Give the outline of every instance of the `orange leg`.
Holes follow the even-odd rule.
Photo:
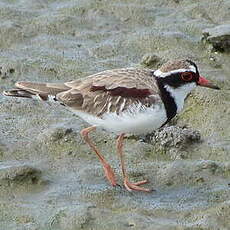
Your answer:
[[[107,162],[104,157],[103,157],[99,151],[90,139],[88,135],[90,133],[88,132],[95,131],[96,129],[96,127],[94,126],[83,129],[81,132],[80,132],[84,140],[97,155],[101,163],[102,163],[106,178],[108,179],[112,186],[116,186],[117,185],[115,175],[112,168],[111,167]]]
[[[124,184],[125,188],[129,191],[135,190],[138,191],[150,192],[153,190],[140,187],[140,185],[142,185],[148,183],[147,179],[139,182],[133,183],[129,182],[129,180],[126,171],[124,163],[123,154],[123,150],[124,134],[120,134],[117,140],[117,152],[120,159],[122,172],[124,180]]]

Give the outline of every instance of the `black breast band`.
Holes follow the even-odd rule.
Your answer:
[[[154,76],[155,78],[160,92],[160,96],[164,104],[166,111],[167,119],[166,121],[161,127],[163,126],[171,120],[177,113],[177,106],[174,99],[171,95],[166,89],[163,80],[164,82],[164,78],[161,78]]]

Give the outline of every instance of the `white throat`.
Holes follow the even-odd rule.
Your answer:
[[[194,82],[190,83],[189,83],[177,88],[174,88],[168,85],[163,86],[165,87],[165,88],[170,94],[174,99],[177,106],[177,113],[181,111],[183,109],[184,101],[188,94],[196,87],[196,83]]]

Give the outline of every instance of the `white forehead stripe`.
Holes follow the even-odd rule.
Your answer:
[[[196,70],[195,66],[191,65],[189,67],[192,72],[196,73],[197,70]]]
[[[191,69],[180,69],[174,70],[167,72],[163,72],[160,70],[159,69],[154,72],[154,75],[158,77],[163,77],[163,78],[175,73],[179,73],[188,71],[191,72],[191,71],[195,73],[196,73],[196,68],[194,66],[190,65],[189,68]]]

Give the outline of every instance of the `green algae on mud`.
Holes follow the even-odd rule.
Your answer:
[[[229,161],[229,147],[228,143],[230,130],[229,129],[229,118],[228,102],[230,98],[227,93],[221,91],[217,93],[213,92],[207,92],[204,90],[197,90],[197,92],[190,96],[190,97],[187,101],[187,105],[183,112],[178,118],[178,123],[186,123],[200,131],[202,135],[203,144],[199,146],[195,153],[192,151],[191,157],[194,153],[194,156],[201,156],[205,159],[209,159],[221,161]],[[222,91],[226,91],[224,88]]]

